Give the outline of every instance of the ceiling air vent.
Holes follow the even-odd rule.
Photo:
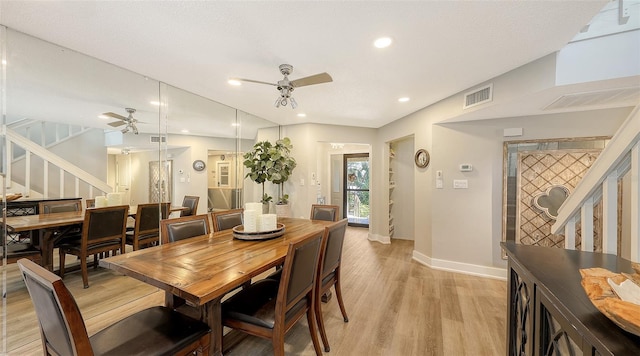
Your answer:
[[[465,93],[464,98],[464,102],[463,109],[465,109],[478,105],[488,102],[492,101],[492,93],[493,83],[478,89],[471,92]]]
[[[161,143],[159,142],[165,143],[166,141],[166,136],[150,136],[150,142],[153,143]]]
[[[633,107],[640,99],[640,89],[633,87],[627,88],[619,88],[587,92],[567,94],[560,97],[543,109],[545,110],[566,109],[570,108],[587,107],[609,107],[616,106],[620,107],[628,105]]]

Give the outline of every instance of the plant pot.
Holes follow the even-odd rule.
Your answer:
[[[279,217],[291,217],[291,209],[289,204],[277,204],[276,207],[276,215]]]

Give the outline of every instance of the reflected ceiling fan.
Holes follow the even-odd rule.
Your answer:
[[[293,109],[297,108],[297,103],[292,96],[292,93],[294,89],[299,87],[330,82],[332,82],[332,78],[329,74],[325,72],[290,81],[288,77],[293,71],[293,66],[289,64],[280,64],[279,69],[284,78],[276,83],[272,83],[248,79],[236,78],[235,80],[276,86],[280,94],[274,104],[275,107],[286,106],[289,101]]]
[[[136,109],[130,108],[125,108],[129,115],[126,117],[112,112],[108,112],[101,114],[115,119],[121,120],[113,122],[107,124],[113,127],[118,127],[124,125],[126,125],[121,131],[123,134],[131,131],[135,134],[138,135],[138,130],[135,124],[139,121],[132,116],[136,111]]]

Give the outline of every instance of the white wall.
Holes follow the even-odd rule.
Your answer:
[[[524,129],[524,135],[517,139],[533,139],[583,137],[612,135],[630,112],[629,108],[491,120],[439,125],[433,125],[432,175],[435,170],[443,170],[444,189],[428,188],[432,190],[432,246],[430,258],[426,262],[437,268],[463,270],[472,273],[500,276],[495,268],[505,267],[499,244],[501,239],[502,203],[503,132],[505,128],[519,127]],[[453,179],[468,179],[468,189],[452,189]],[[475,169],[471,172],[459,172],[460,163],[471,163]],[[416,252],[423,252],[416,247]]]
[[[301,217],[308,218],[311,204],[316,202],[318,186],[311,184],[313,172],[318,177],[325,177],[325,172],[329,169],[328,162],[319,158],[323,149],[317,142],[336,142],[345,143],[368,144],[375,142],[377,129],[330,125],[312,124],[288,125],[281,128],[281,136],[290,138],[293,145],[292,155],[296,159],[297,165],[290,179],[285,185],[285,192],[289,194],[293,217]],[[375,158],[371,157],[371,176],[381,173],[373,162]],[[329,179],[322,179],[320,188],[322,192],[329,183]],[[372,183],[371,190],[380,189],[380,186],[376,187]],[[301,184],[304,179],[304,185]]]

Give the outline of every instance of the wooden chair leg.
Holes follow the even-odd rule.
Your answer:
[[[324,351],[326,352],[330,352],[330,347],[326,333],[325,329],[324,324],[323,316],[321,308],[321,303],[320,298],[316,298],[314,302],[315,315],[320,333],[321,337],[324,347]]]
[[[276,335],[274,334],[272,338],[272,344],[273,348],[274,356],[285,356],[284,347],[284,335]]]
[[[334,286],[336,291],[336,298],[338,302],[340,309],[344,319],[344,323],[349,321],[343,301],[342,297],[340,280],[339,273],[337,276],[336,282]]]
[[[87,258],[85,255],[81,256],[81,268],[83,283],[83,285],[85,289],[89,287],[88,278]]]
[[[314,347],[317,356],[322,356],[322,353],[317,336],[316,323],[316,319],[315,321],[314,314],[315,314],[313,305],[310,305],[308,310],[307,311],[307,318],[311,337]],[[284,341],[283,339],[283,343],[284,345]]]
[[[59,251],[59,264],[60,264],[59,268],[59,272],[60,278],[63,278],[65,271],[65,256],[66,254],[62,248],[60,248]]]

